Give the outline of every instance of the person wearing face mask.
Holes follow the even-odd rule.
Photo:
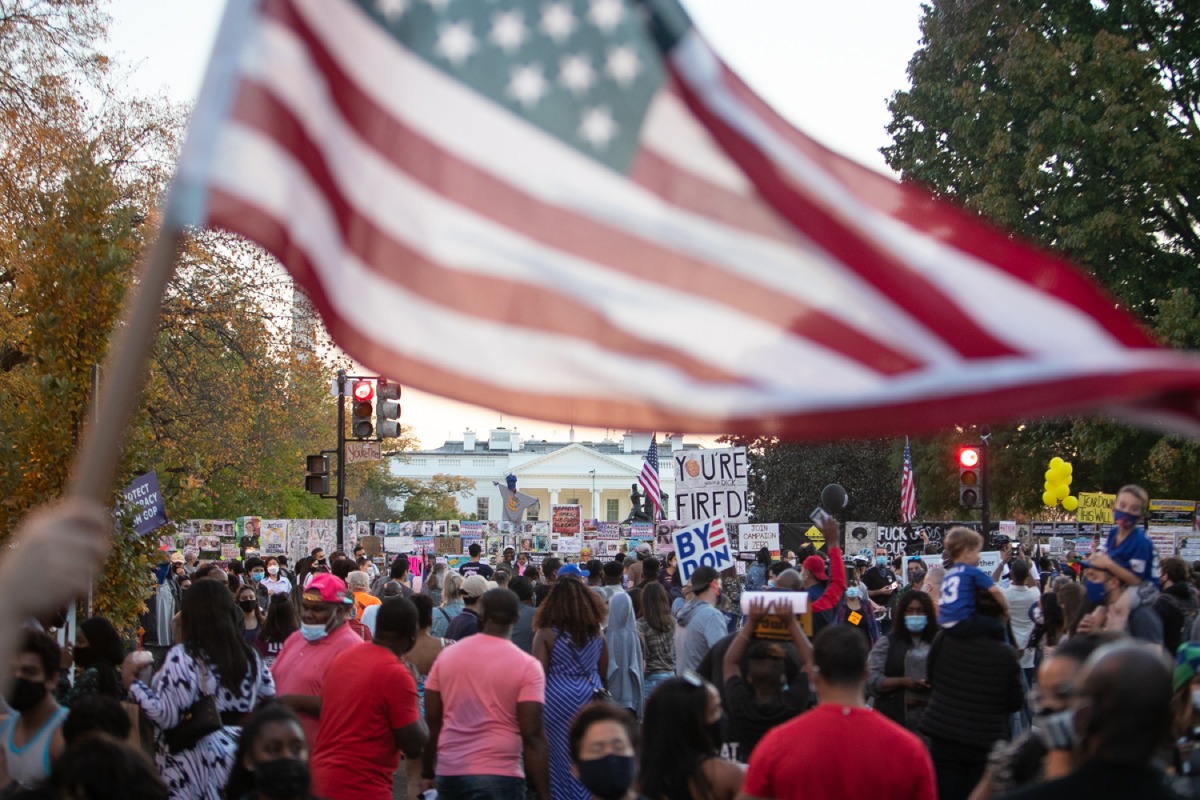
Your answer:
[[[272,703],[262,707],[248,718],[242,732],[234,766],[225,790],[227,800],[313,800],[310,790],[309,749],[300,720],[294,713],[281,704]]]
[[[1155,547],[1139,523],[1145,515],[1149,503],[1147,491],[1138,485],[1126,485],[1117,493],[1112,510],[1113,525],[1108,534],[1104,551],[1091,555],[1087,563],[1116,576],[1124,586],[1158,585]]]
[[[1172,672],[1161,652],[1128,640],[1100,648],[1086,662],[1067,712],[1072,755],[1073,769],[1063,777],[1025,787],[1003,796],[1009,800],[1059,800],[1063,798],[1088,798],[1094,800],[1109,798],[1136,798],[1140,800],[1179,800],[1181,796],[1170,788],[1161,769],[1155,763],[1171,731]]]
[[[745,774],[742,766],[720,757],[722,706],[717,689],[692,671],[664,682],[648,700],[643,725],[643,739],[638,771],[638,784],[642,793],[651,798],[673,800],[734,800]]]
[[[58,760],[65,748],[61,727],[69,711],[57,704],[54,694],[59,670],[60,650],[56,642],[43,631],[25,630],[20,648],[12,662],[14,679],[4,698],[13,711],[0,725],[0,742],[4,743],[0,772],[0,786],[5,796],[21,787],[29,789],[46,780],[52,764]]]
[[[370,643],[342,652],[329,665],[321,691],[323,712],[320,730],[312,747],[313,793],[330,800],[393,800],[393,778],[402,756],[414,760],[421,757],[429,739],[429,730],[419,713],[414,667],[403,659],[415,643],[418,626],[418,611],[410,599],[392,596],[381,603],[376,618],[375,635]]]
[[[1033,727],[1009,742],[998,742],[989,756],[984,775],[969,800],[985,800],[1025,786],[1065,776],[1073,767],[1073,736],[1070,704],[1076,696],[1083,666],[1095,651],[1104,645],[1121,640],[1117,634],[1099,634],[1073,637],[1040,664],[1034,686],[1030,693],[1029,703],[1033,711]]]
[[[280,700],[300,716],[308,742],[315,742],[319,731],[321,710],[321,695],[325,673],[333,659],[349,648],[364,645],[363,640],[345,624],[353,606],[353,600],[341,579],[327,573],[320,573],[313,576],[301,597],[300,628],[287,639],[272,668]]]
[[[857,582],[853,582],[853,568],[847,568],[847,587],[834,610],[834,624],[847,626],[859,632],[864,638],[869,648],[873,646],[881,633],[874,604],[863,595]]]
[[[265,562],[266,577],[262,578],[259,584],[266,590],[267,594],[271,595],[290,592],[292,587],[291,583],[281,572],[281,568],[277,560],[273,557],[266,557]]]
[[[884,548],[876,547],[874,555],[874,564],[863,574],[862,579],[868,590],[868,599],[873,603],[890,609],[898,596],[901,587],[900,582],[895,573],[890,567],[888,551]],[[891,629],[891,619],[882,620],[881,631],[885,636]]]
[[[1091,608],[1080,620],[1076,627],[1077,633],[1091,633],[1103,630],[1127,633],[1137,639],[1161,645],[1163,641],[1162,618],[1154,611],[1153,606],[1141,603],[1137,592],[1126,592],[1126,587],[1118,576],[1090,562],[1083,562],[1083,580],[1087,598],[1085,608]]]
[[[257,557],[250,557],[245,561],[246,584],[254,588],[259,606],[265,612],[269,604],[271,594],[263,584],[266,577],[266,570],[265,563]]]
[[[110,622],[103,617],[92,617],[79,624],[74,650],[69,652],[80,671],[73,686],[60,679],[57,699],[62,706],[71,707],[80,698],[91,695],[102,695],[118,699],[124,699],[124,692],[121,686],[120,670],[126,654],[119,635]]]
[[[869,672],[867,686],[874,699],[875,710],[915,733],[929,701],[930,688],[927,679],[927,661],[932,643],[938,631],[936,614],[932,597],[920,591],[910,590],[901,595],[897,602],[898,617],[891,633],[878,639],[871,650],[868,661]]]
[[[261,631],[264,620],[264,615],[258,603],[256,588],[251,585],[245,585],[239,588],[235,596],[238,607],[242,614],[243,632],[247,644],[253,647]]]
[[[569,741],[573,762],[573,772],[595,800],[636,800],[640,797],[634,789],[634,781],[636,774],[635,742],[636,738],[636,725],[627,711],[605,702],[596,702],[584,707],[575,718],[569,733]]]

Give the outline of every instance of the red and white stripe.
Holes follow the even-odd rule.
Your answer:
[[[1196,423],[1200,369],[1195,359],[1155,347],[1135,323],[1073,268],[1014,242],[966,215],[828,152],[787,125],[725,68],[693,31],[670,56],[671,84],[655,99],[641,134],[642,148],[628,177],[618,174],[543,133],[408,52],[346,0],[234,0],[217,48],[236,54],[226,63],[218,55],[194,117],[171,206],[173,221],[224,227],[253,239],[278,257],[304,287],[337,343],[366,366],[427,391],[525,416],[599,426],[830,437],[931,430],[962,419],[996,419],[1104,406],[1186,426]]]

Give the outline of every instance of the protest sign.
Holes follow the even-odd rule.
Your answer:
[[[132,523],[137,534],[144,535],[167,523],[164,500],[159,488],[156,471],[152,470],[133,479],[121,492],[122,502],[125,507],[132,515]]]
[[[673,454],[675,478],[675,517],[682,522],[692,523],[718,517],[727,523],[748,523],[749,514],[747,500],[748,465],[745,446],[721,449],[688,451],[678,451]]]
[[[284,519],[268,520],[264,519],[260,521],[261,539],[261,550],[264,555],[287,555],[287,537],[289,525],[289,520]]]
[[[709,566],[720,572],[734,566],[734,560],[723,521],[719,516],[688,528],[682,528],[673,532],[673,540],[678,565],[684,580],[690,580],[692,573],[700,566]]]
[[[434,551],[436,555],[443,556],[462,553],[462,541],[460,536],[441,536],[434,538]]]
[[[580,536],[582,532],[581,506],[577,504],[556,504],[552,506],[551,521],[551,533],[567,536]]]
[[[778,523],[758,524],[743,523],[738,526],[739,552],[743,554],[755,554],[763,547],[768,549],[773,560],[778,560],[780,556],[780,550],[779,527]]]
[[[1081,492],[1076,495],[1079,503],[1076,513],[1076,520],[1081,523],[1091,523],[1112,524],[1112,506],[1115,501],[1115,494]]]

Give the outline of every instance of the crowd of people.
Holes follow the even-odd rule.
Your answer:
[[[83,621],[73,647],[59,648],[42,604],[13,602],[20,621],[0,642],[14,654],[7,715],[0,725],[0,797],[388,800],[394,796],[501,800],[855,798],[1200,797],[1200,626],[1196,625],[1199,570],[1176,556],[1159,560],[1141,524],[1149,503],[1144,490],[1129,485],[1117,493],[1112,530],[1093,552],[1052,559],[961,526],[949,530],[931,558],[878,548],[843,557],[836,520],[824,523],[827,551],[758,552],[742,578],[697,565],[686,577],[673,554],[653,555],[648,547],[610,559],[571,563],[549,555],[538,566],[508,549],[493,565],[475,548],[457,571],[441,563],[415,582],[405,555],[381,569],[370,557],[317,550],[294,565],[273,556],[220,565],[179,557],[163,565],[151,620],[160,648],[132,648],[105,618]],[[99,525],[76,510],[33,520],[22,535],[36,544]],[[0,578],[28,588],[28,578],[13,573],[27,553],[13,554],[0,564]],[[979,568],[981,552],[999,546],[1001,563],[989,574]]]

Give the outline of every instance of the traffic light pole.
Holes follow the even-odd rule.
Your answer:
[[[339,551],[344,549],[345,478],[345,399],[346,375],[345,370],[338,370],[337,466],[336,498],[337,510],[336,544]]]
[[[982,532],[985,542],[989,540],[988,532],[990,511],[989,500],[989,485],[990,451],[989,445],[990,431],[986,426],[981,431],[981,468],[980,472],[981,486],[981,512]]]

